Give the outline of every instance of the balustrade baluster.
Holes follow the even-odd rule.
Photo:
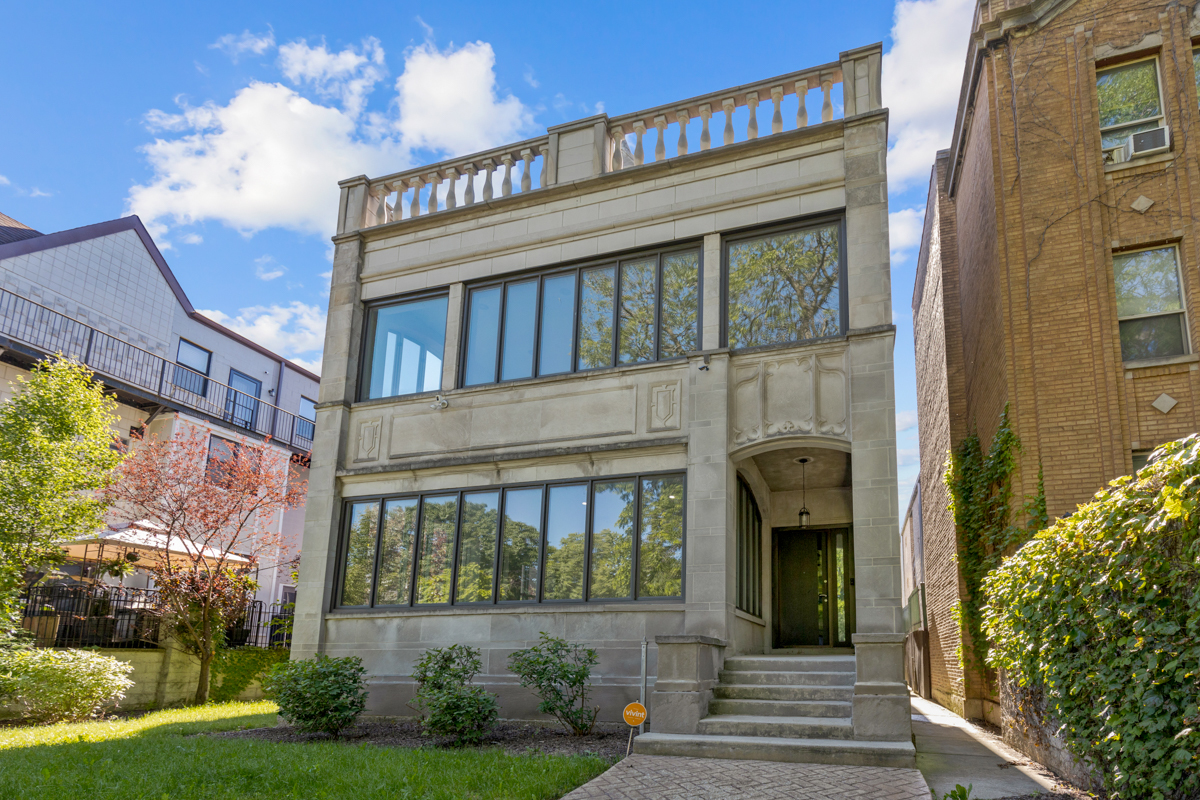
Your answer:
[[[427,182],[430,187],[430,193],[427,202],[427,213],[431,214],[436,213],[439,209],[438,196],[438,187],[441,181],[440,173],[434,172],[427,175]]]
[[[466,185],[464,191],[464,204],[469,206],[475,204],[475,180],[478,170],[475,164],[471,163],[464,166],[464,171],[466,174]]]
[[[451,210],[457,207],[456,190],[456,186],[459,175],[457,168],[450,167],[446,171],[448,189],[446,199],[446,210]]]
[[[643,121],[635,121],[633,125],[636,138],[636,144],[634,152],[634,164],[640,167],[644,162],[643,136],[645,133],[645,126]]]
[[[725,145],[731,145],[734,141],[734,131],[732,119],[736,104],[734,98],[729,98],[722,101],[722,106],[725,116],[725,124],[723,141]]]
[[[687,126],[690,119],[689,112],[685,109],[676,111],[676,118],[679,129],[679,136],[677,144],[677,155],[686,155],[689,151],[689,145],[687,137]]]
[[[770,92],[774,106],[774,111],[772,119],[772,134],[777,134],[782,132],[783,128],[783,124],[781,110],[781,104],[783,93],[783,86],[777,86],[771,88]]]
[[[653,123],[657,131],[657,138],[655,148],[655,162],[662,162],[665,158],[665,143],[664,138],[667,121],[665,116],[661,115],[653,118]]]
[[[410,204],[410,218],[417,218],[420,214],[420,194],[423,183],[421,178],[417,177],[410,179],[409,185],[412,190],[412,196]]]
[[[507,197],[511,195],[512,191],[512,187],[511,172],[514,160],[510,154],[501,155],[501,160],[505,168],[505,172],[502,184],[501,191],[502,197]]]
[[[485,172],[485,179],[482,194],[483,200],[486,202],[492,200],[493,196],[492,175],[495,168],[495,161],[489,158],[482,161]]]
[[[758,136],[758,126],[756,112],[759,99],[757,92],[751,92],[746,94],[746,103],[749,113],[747,128],[747,140],[755,140]]]
[[[391,222],[398,218],[396,211],[399,207],[402,191],[398,190],[396,186],[390,185],[386,187],[385,192],[382,198],[385,222]],[[387,200],[395,192],[397,201],[389,206]]]
[[[531,181],[532,180],[530,172],[533,158],[533,151],[530,149],[523,149],[520,154],[523,162],[523,169],[521,179],[521,192],[524,193],[530,191],[532,186]]]
[[[624,137],[623,127],[620,125],[615,125],[611,131],[610,137],[613,145],[611,162],[610,163],[610,170],[614,172],[619,171],[623,168],[623,161],[621,147]]]
[[[709,127],[709,121],[711,117],[711,104],[703,104],[699,106],[699,111],[702,122],[702,128],[700,140],[700,147],[701,151],[708,151],[711,147],[711,137]]]
[[[549,183],[549,178],[554,168],[550,153],[550,149],[549,144],[544,144],[539,147],[542,158],[542,165],[539,182],[540,188],[545,188]]]
[[[795,82],[795,90],[799,103],[797,113],[796,124],[798,129],[807,127],[808,123],[808,118],[806,105],[808,88],[808,82],[807,79]]]
[[[832,120],[833,116],[833,110],[831,96],[832,80],[827,77],[822,77],[821,82],[821,86],[824,97],[822,108],[822,122],[827,122]]]

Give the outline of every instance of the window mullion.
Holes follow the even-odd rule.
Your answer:
[[[503,346],[506,324],[506,314],[508,281],[500,284],[500,298],[497,325],[496,354],[493,383],[499,383],[502,375]]]
[[[508,489],[501,488],[499,492],[496,537],[492,570],[492,605],[499,604],[499,589],[501,562],[503,547],[504,525],[508,495]]]
[[[368,600],[368,607],[374,608],[376,604],[380,575],[380,567],[382,560],[382,554],[384,519],[384,502],[382,498],[376,503],[377,514],[374,561],[372,572],[372,578],[371,591]]]

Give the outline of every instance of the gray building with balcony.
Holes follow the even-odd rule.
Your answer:
[[[546,632],[599,649],[594,695],[608,721],[645,693],[650,720],[634,746],[639,752],[897,765],[913,764],[908,692],[904,682],[886,174],[887,114],[880,100],[881,47],[843,52],[840,61],[618,117],[603,114],[555,127],[535,139],[393,175],[343,180],[294,637],[294,655],[361,655],[370,674],[370,714],[411,714],[412,666],[425,648],[462,643],[481,649],[485,668],[477,680],[499,695],[504,718],[537,718],[536,699],[506,670],[507,656]]]

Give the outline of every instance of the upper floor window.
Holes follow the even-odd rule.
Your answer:
[[[175,368],[173,384],[189,392],[202,396],[206,396],[207,384],[206,378],[209,374],[211,358],[211,352],[195,345],[180,338],[177,354],[177,363],[186,369]]]
[[[466,343],[464,348],[462,385],[468,386],[681,357],[699,348],[700,296],[700,254],[697,248],[646,253],[616,261],[520,277],[473,287],[468,291]]]
[[[225,405],[225,419],[245,428],[254,429],[258,410],[258,399],[261,389],[261,382],[231,368],[229,380],[230,390],[227,394]]]
[[[303,396],[300,399],[297,424],[297,434],[301,437],[311,441],[315,435],[315,401]]]
[[[731,239],[726,242],[727,290],[726,334],[728,346],[735,349],[803,341],[838,335],[843,332],[843,270],[840,222],[835,221],[802,228],[795,228]]]
[[[1176,247],[1168,247],[1129,253],[1114,254],[1113,261],[1122,358],[1126,361],[1182,355],[1188,352],[1186,320],[1183,305]]]
[[[1120,156],[1113,157],[1132,135],[1162,127],[1164,120],[1157,57],[1097,71],[1097,87],[1102,145],[1106,161],[1118,160]]]
[[[373,399],[440,390],[445,342],[448,296],[440,295],[370,308],[368,314],[361,399]]]

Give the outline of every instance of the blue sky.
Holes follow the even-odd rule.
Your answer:
[[[0,210],[45,233],[139,213],[197,308],[299,362],[319,367],[338,179],[358,174],[380,175],[526,137],[548,126],[598,112],[624,113],[838,59],[838,52],[881,40],[885,43],[884,103],[891,108],[889,165],[901,511],[906,505],[916,473],[916,414],[910,305],[915,261],[930,166],[936,149],[947,146],[966,49],[971,0],[859,0],[853,3],[757,3],[677,2],[635,5],[577,2],[558,5],[448,2],[127,4],[27,3],[6,8],[0,73],[8,76],[0,125]]]

